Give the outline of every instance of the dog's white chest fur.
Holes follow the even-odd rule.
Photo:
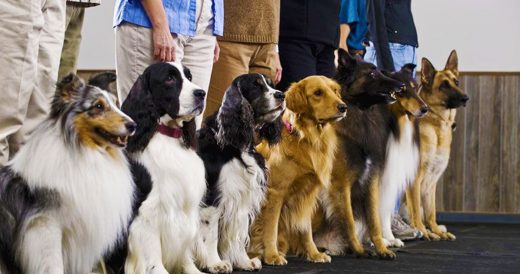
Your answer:
[[[146,167],[151,176],[153,185],[150,193],[139,209],[139,215],[133,225],[142,221],[150,221],[156,224],[158,231],[149,233],[160,233],[162,254],[162,261],[167,270],[177,266],[184,255],[178,252],[189,252],[193,244],[199,226],[199,207],[206,190],[205,171],[203,162],[194,151],[183,146],[180,139],[176,139],[157,133],[150,141],[146,149],[137,157],[138,161]]]
[[[398,138],[393,134],[390,135],[387,145],[387,152],[384,170],[379,190],[379,194],[380,200],[379,207],[383,237],[387,241],[386,245],[399,247],[404,244],[400,241],[395,239],[391,231],[391,222],[392,214],[395,210],[397,202],[408,185],[412,183],[415,178],[419,163],[419,150],[418,145],[414,140],[414,125],[405,115],[402,121],[397,121],[402,125],[400,128],[400,134]]]
[[[251,211],[251,213],[257,213],[264,198],[264,189],[266,179],[264,171],[259,167],[254,158],[247,153],[243,152],[241,156],[243,163],[238,159],[234,159],[228,163],[224,165],[220,173],[218,185],[222,194],[221,199],[229,199],[234,201],[232,203],[240,209]],[[222,201],[222,204],[229,204],[228,201]]]
[[[36,132],[34,136],[16,156],[12,163],[12,169],[22,175],[31,187],[43,187],[57,191],[60,198],[60,203],[59,207],[35,215],[32,219],[41,217],[46,220],[52,219],[52,222],[60,227],[61,232],[63,261],[65,273],[89,273],[94,265],[112,245],[126,226],[132,213],[133,186],[132,177],[125,157],[121,152],[117,152],[118,159],[112,158],[105,152],[82,148],[80,152],[67,148],[59,135],[59,129],[53,127],[50,131]],[[28,266],[37,269],[42,266]],[[50,235],[41,235],[42,238]],[[42,254],[33,254],[34,257]],[[29,248],[32,243],[27,243]]]
[[[416,174],[419,162],[419,154],[418,147],[414,140],[414,131],[413,124],[406,116],[401,119],[406,120],[400,130],[400,135],[398,139],[394,134],[391,134],[387,145],[387,154],[384,173],[383,172],[382,185],[391,184],[397,187],[397,191],[401,192],[405,189],[407,185],[412,183]]]

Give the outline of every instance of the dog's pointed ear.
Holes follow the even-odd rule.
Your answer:
[[[240,150],[245,150],[252,144],[254,136],[253,127],[254,123],[253,110],[250,104],[242,95],[240,88],[240,77],[233,81],[231,85],[225,93],[223,102],[218,112],[217,117],[218,132],[217,135],[217,141],[221,147],[228,145],[238,148]]]
[[[83,80],[73,73],[70,73],[62,78],[57,84],[56,97],[64,103],[69,103],[73,101],[75,97],[76,97],[80,94],[82,90],[85,85]]]
[[[344,69],[351,68],[355,65],[357,61],[356,58],[351,56],[348,52],[341,48],[339,48],[338,51],[338,69]]]
[[[410,76],[413,76],[416,66],[416,65],[412,63],[408,63],[404,65],[403,65],[401,69],[401,71],[405,72],[406,73]]]
[[[89,78],[88,83],[89,85],[96,86],[102,89],[111,92],[113,91],[110,88],[110,84],[116,81],[116,74],[113,72],[104,72],[95,75]]]
[[[458,56],[456,50],[452,50],[448,58],[447,62],[445,66],[445,70],[449,70],[453,72],[457,77],[459,73],[458,68]]]
[[[286,107],[297,114],[301,114],[307,111],[308,105],[307,97],[305,93],[305,90],[303,81],[300,81],[291,85],[285,95]]]
[[[144,73],[138,77],[131,89],[128,96],[122,103],[121,110],[137,123],[137,128],[135,134],[129,137],[128,144],[126,150],[131,153],[143,150],[148,144],[157,129],[160,116],[154,103],[148,83],[150,74],[149,69],[146,69]]]
[[[274,145],[280,142],[283,125],[282,120],[282,115],[281,115],[273,121],[269,123],[266,123],[259,129],[258,134],[259,138],[267,141],[269,145]]]
[[[423,57],[422,60],[421,77],[421,81],[423,85],[427,86],[431,86],[433,82],[433,79],[435,75],[436,71],[434,67],[430,61],[426,58]]]

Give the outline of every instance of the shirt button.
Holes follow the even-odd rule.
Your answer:
[[[395,31],[393,32],[397,34],[397,31]]]

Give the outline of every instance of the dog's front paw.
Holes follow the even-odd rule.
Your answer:
[[[250,260],[246,264],[239,266],[240,269],[246,271],[256,271],[261,270],[262,266],[260,259],[256,258],[254,258]]]
[[[391,244],[388,246],[386,247],[393,247],[397,248],[404,247],[404,243],[399,239],[395,238],[394,239],[387,241]]]
[[[273,254],[271,255],[266,255],[264,258],[264,263],[268,264],[269,265],[286,265],[287,263],[287,261],[285,257],[279,254]]]
[[[148,273],[153,274],[169,274],[169,272],[165,269],[163,265],[159,265],[161,266],[155,266],[151,267]]]
[[[385,248],[384,250],[378,251],[378,255],[380,259],[389,260],[394,260],[396,258],[396,254],[392,251],[388,249]]]
[[[440,232],[435,234],[440,237],[441,241],[442,240],[454,241],[456,239],[455,235],[449,232]]]
[[[319,253],[312,254],[308,254],[307,259],[308,261],[316,263],[330,263],[331,261],[331,257],[325,253],[321,252],[317,252]]]
[[[233,270],[232,266],[230,262],[226,260],[223,260],[218,263],[213,265],[213,266],[208,267],[209,272],[212,273],[231,273]]]

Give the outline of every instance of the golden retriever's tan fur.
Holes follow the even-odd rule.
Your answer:
[[[290,249],[299,249],[311,262],[330,262],[331,258],[327,255],[318,251],[312,238],[311,217],[315,209],[319,192],[330,184],[330,179],[337,142],[337,138],[332,123],[339,120],[345,116],[345,105],[340,96],[340,86],[334,81],[322,76],[310,76],[291,86],[286,94],[287,109],[282,119],[287,126],[283,129],[281,142],[277,145],[270,148],[265,144],[260,144],[258,148],[259,152],[268,157],[267,165],[269,170],[269,178],[267,198],[260,215],[252,228],[252,234],[250,251],[254,255],[260,255],[266,264],[277,265],[286,264],[285,253]],[[290,246],[289,238],[297,240],[298,246]]]
[[[423,58],[422,63],[421,81],[423,86],[420,95],[430,107],[430,113],[419,121],[420,141],[420,166],[414,183],[406,192],[407,209],[412,226],[420,230],[426,239],[439,240],[437,239],[454,240],[455,236],[448,232],[441,230],[436,221],[435,193],[438,180],[445,170],[449,160],[453,128],[456,112],[455,108],[464,104],[469,99],[458,86],[458,60],[456,52],[452,51],[448,59],[445,69],[441,71],[436,71],[433,66],[427,59]]]

